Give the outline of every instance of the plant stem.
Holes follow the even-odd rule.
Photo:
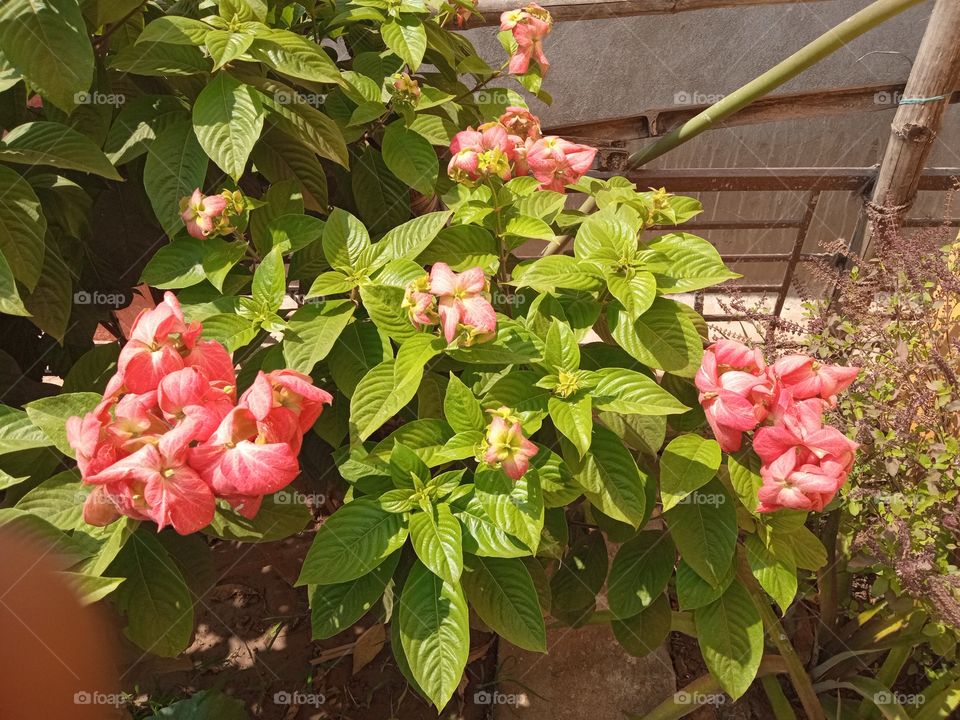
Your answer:
[[[767,675],[760,678],[761,684],[766,694],[776,720],[796,720],[796,715],[789,701],[786,697],[777,679],[772,675]]]
[[[799,697],[809,720],[827,720],[816,694],[809,676],[780,622],[773,611],[765,594],[750,569],[746,555],[742,546],[737,547],[737,577],[751,596],[762,619],[768,635],[784,660],[792,683]]]
[[[647,148],[631,155],[627,163],[628,170],[639,167],[675,148],[713,126],[780,86],[859,36],[899,13],[921,2],[923,0],[877,0],[870,5],[848,18],[752,81],[743,86],[697,115]]]

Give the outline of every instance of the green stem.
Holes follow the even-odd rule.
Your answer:
[[[708,108],[650,146],[630,156],[626,167],[631,169],[641,166],[675,148],[725,119],[788,81],[859,36],[899,13],[919,3],[923,0],[878,0],[828,31],[777,65]]]
[[[765,692],[772,709],[775,720],[796,720],[796,715],[777,678],[772,675],[767,675],[760,678],[761,685]]]
[[[750,569],[747,558],[742,546],[737,547],[737,577],[751,596],[760,614],[769,637],[786,663],[788,673],[809,720],[827,720],[816,694],[809,676],[780,622],[773,611],[765,594]]]

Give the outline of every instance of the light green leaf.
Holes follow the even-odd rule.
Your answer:
[[[206,34],[204,42],[214,61],[214,67],[215,71],[243,55],[254,41],[255,37],[253,33],[248,31],[233,32],[225,30],[212,30]]]
[[[472,494],[454,503],[454,513],[463,526],[462,541],[464,550],[470,554],[485,557],[507,558],[528,556],[531,552],[520,540],[501,529],[490,517],[480,500]]]
[[[54,122],[36,121],[17,126],[0,141],[0,160],[18,164],[35,165],[45,165],[94,174],[113,180],[122,179],[114,166],[94,142],[69,126]]]
[[[636,319],[648,310],[656,297],[657,285],[656,280],[652,273],[644,271],[640,271],[629,277],[610,273],[606,275],[607,287],[611,295],[622,304],[626,313],[629,318]]]
[[[326,174],[316,155],[311,148],[275,127],[270,127],[261,137],[251,153],[251,158],[258,171],[272,183],[276,183],[286,180],[295,180],[301,192],[306,209],[313,211],[326,213],[328,204],[328,188]]]
[[[141,276],[141,282],[160,289],[178,289],[191,286],[204,281],[207,275],[203,264],[207,249],[205,242],[191,237],[183,237],[159,248],[145,266]]]
[[[316,640],[329,638],[349,628],[362,618],[380,599],[392,577],[401,553],[395,552],[372,571],[356,579],[339,584],[314,586],[309,588],[311,615],[312,638]]]
[[[758,516],[757,508],[759,504],[758,491],[763,482],[759,473],[761,462],[759,458],[751,448],[743,448],[727,455],[727,468],[732,487],[743,505],[750,514]]]
[[[126,578],[100,577],[74,572],[61,571],[56,573],[70,588],[82,605],[90,605],[106,597],[116,590]]]
[[[434,575],[422,563],[416,562],[411,570],[401,593],[399,613],[399,626],[402,649],[416,682],[439,710],[445,706],[459,685],[468,658],[470,646],[469,617],[466,600],[459,583],[451,584]]]
[[[372,500],[359,499],[351,502],[337,510],[320,528],[305,558],[297,584],[331,585],[350,581],[369,573],[391,554],[402,546],[408,534],[406,522],[403,516],[385,511]]]
[[[675,301],[657,298],[645,313],[632,322],[619,303],[611,303],[608,307],[607,317],[612,336],[621,347],[642,363],[650,367],[666,370],[683,377],[692,377],[700,366],[703,352],[702,339],[688,316]]]
[[[477,469],[475,476],[475,489],[476,497],[492,522],[504,532],[515,537],[527,546],[532,553],[536,553],[540,540],[544,518],[544,509],[542,493],[537,472],[531,467],[517,482],[511,479],[501,470],[482,466]]]
[[[204,22],[190,18],[177,15],[170,15],[160,17],[148,23],[137,38],[136,43],[163,43],[177,45],[202,45],[208,33],[212,30],[211,26]]]
[[[647,244],[647,248],[656,254],[657,260],[650,266],[656,276],[656,287],[664,293],[687,293],[709,287],[740,276],[726,268],[720,255],[713,245],[702,238],[688,233],[671,233],[654,239]]]
[[[0,455],[17,452],[24,450],[51,446],[52,443],[48,435],[32,422],[25,411],[9,407],[4,405],[0,405]]]
[[[12,275],[30,290],[36,286],[42,270],[45,248],[44,241],[47,225],[39,200],[30,184],[11,168],[0,165],[0,251]],[[4,293],[7,310],[17,310],[23,307],[16,299],[16,287],[8,281],[11,294]],[[7,314],[26,314],[11,312]]]
[[[626,415],[664,415],[684,413],[689,409],[650,377],[642,373],[627,369],[610,367],[595,371],[594,376],[597,382],[592,391],[595,408]]]
[[[33,424],[40,428],[57,448],[69,457],[73,457],[73,451],[67,440],[65,425],[68,418],[72,416],[82,416],[93,409],[102,399],[100,395],[95,393],[67,393],[39,399],[24,405],[27,415]]]
[[[472,391],[455,375],[451,372],[444,399],[444,415],[451,427],[457,432],[480,431],[484,430],[486,426],[482,408]]]
[[[558,288],[589,291],[599,289],[603,286],[599,269],[595,266],[568,256],[552,255],[540,258],[530,264],[521,266],[522,271],[515,283],[518,287],[530,287],[539,292],[551,292]]]
[[[417,17],[410,15],[402,15],[398,18],[389,20],[380,27],[381,35],[387,47],[410,66],[411,71],[416,72],[421,65],[427,46],[427,39],[423,24]]]
[[[424,214],[391,229],[368,252],[373,255],[371,267],[377,268],[391,261],[403,258],[413,259],[422,253],[438,235],[452,214],[449,210]]]
[[[350,213],[339,208],[334,208],[330,214],[324,228],[322,240],[323,251],[328,263],[334,268],[349,274],[355,269],[363,251],[370,246],[369,234],[363,223]]]
[[[736,571],[733,563],[719,584],[715,587],[711,585],[697,574],[682,558],[677,565],[675,584],[679,608],[683,611],[694,610],[709,604],[720,598],[733,580]]]
[[[636,527],[645,519],[646,500],[645,485],[652,480],[642,474],[633,457],[614,433],[600,425],[594,425],[590,451],[577,463],[573,463],[567,458],[574,479],[583,489],[589,501],[608,516]]]
[[[255,517],[251,519],[247,518],[230,508],[219,505],[213,520],[202,532],[222,539],[250,543],[274,542],[285,539],[302,532],[313,517],[309,509],[301,500],[298,493],[291,490],[282,490],[274,494],[265,496]]]
[[[672,575],[676,558],[676,551],[668,533],[652,530],[641,532],[620,547],[613,561],[608,582],[608,599],[611,612],[618,618],[628,618],[639,613],[663,593]]]
[[[565,399],[554,396],[548,398],[548,410],[551,418],[558,431],[572,442],[582,458],[590,448],[593,423],[591,399],[587,393],[576,399]]]
[[[722,688],[735,700],[742,696],[751,685],[756,675],[763,653],[763,625],[760,615],[747,591],[738,583],[732,583],[720,599],[695,611],[694,616],[699,644],[706,664],[712,675],[719,681]]]
[[[193,125],[196,136],[205,153],[222,169],[235,180],[239,180],[244,171],[248,157],[262,130],[264,117],[258,94],[249,86],[241,83],[225,72],[220,72],[199,94],[193,108]]]
[[[111,69],[124,73],[151,77],[188,76],[209,72],[212,64],[198,47],[161,43],[144,42],[128,45],[112,56],[108,64]]]
[[[456,583],[460,578],[463,568],[463,558],[460,523],[453,515],[448,504],[442,503],[432,507],[429,511],[416,512],[411,515],[409,523],[412,546],[420,560],[433,573],[449,583]]]
[[[289,330],[284,338],[283,353],[287,366],[298,371],[309,374],[317,363],[326,358],[338,337],[352,318],[355,308],[352,302],[345,300],[332,300],[319,304],[305,305],[296,311],[288,320]]]
[[[255,40],[248,50],[250,54],[280,73],[297,79],[320,83],[343,83],[337,66],[321,46],[308,39],[288,30],[279,29],[259,30]]]
[[[715,587],[720,584],[732,564],[738,531],[734,506],[721,482],[715,478],[697,491],[689,495],[680,503],[664,514],[674,542],[686,563],[705,580]]]
[[[532,578],[523,561],[516,558],[488,558],[466,556],[467,572],[463,575],[462,583],[471,607],[490,628],[516,646],[536,652],[546,652],[546,632],[537,592]]]
[[[207,157],[197,139],[191,123],[186,119],[174,123],[163,129],[149,147],[143,174],[144,189],[149,198],[155,214],[165,232],[172,238],[184,228],[179,208],[179,201],[203,185],[208,165]]]
[[[428,141],[416,132],[407,128],[402,121],[397,120],[386,127],[382,143],[383,160],[392,173],[422,194],[428,196],[433,195],[439,172],[439,164],[436,152]]]
[[[226,347],[228,351],[234,352],[247,345],[255,339],[259,328],[251,320],[232,313],[222,313],[209,316],[203,320],[204,331],[204,338],[218,341]]]
[[[252,297],[254,301],[270,312],[276,312],[282,303],[286,293],[286,279],[283,254],[287,249],[281,245],[270,250],[257,267],[252,282]]]
[[[27,79],[31,85],[63,111],[70,112],[77,103],[77,94],[88,91],[93,80],[94,56],[83,15],[76,0],[6,0],[0,7],[0,50],[8,63]]]
[[[664,511],[668,511],[711,480],[716,474],[722,460],[722,455],[719,444],[714,440],[709,440],[697,435],[686,434],[673,439],[664,450],[660,462],[660,479],[661,495]]]
[[[84,524],[82,512],[83,503],[93,486],[81,484],[79,471],[73,469],[56,474],[26,493],[16,504],[16,508],[40,517],[59,529],[66,531],[74,530]]]
[[[781,614],[785,614],[796,595],[798,587],[797,568],[791,552],[772,553],[756,535],[748,535],[744,543],[747,557],[752,573],[766,593],[777,602],[781,610]]]

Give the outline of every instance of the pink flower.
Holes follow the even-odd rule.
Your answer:
[[[759,504],[758,512],[770,512],[785,508],[797,510],[822,511],[846,480],[846,473],[837,471],[836,467],[832,468],[812,463],[800,465],[800,453],[793,448],[778,457],[772,464],[761,466],[762,485],[758,491]]]
[[[753,374],[760,374],[767,368],[760,348],[751,348],[741,343],[728,339],[721,339],[707,349],[716,357],[717,365],[724,370],[728,369],[739,370]]]
[[[204,239],[212,233],[216,226],[215,220],[224,212],[228,203],[226,198],[221,195],[205,196],[198,187],[189,198],[184,198],[180,201],[181,217],[187,228],[188,233],[193,237],[199,239]]]
[[[531,173],[541,184],[541,188],[564,193],[566,185],[577,182],[591,167],[597,152],[596,148],[574,143],[555,136],[546,136],[538,140],[526,150],[525,159]]]
[[[505,128],[509,135],[515,136],[520,143],[528,139],[535,140],[541,138],[541,131],[540,120],[525,108],[510,105],[499,119],[499,124]]]
[[[702,364],[695,377],[695,384],[700,391],[699,400],[705,412],[706,418],[723,451],[731,452],[741,449],[742,432],[755,429],[766,415],[766,402],[771,391],[769,378],[764,374],[757,375],[744,371],[724,369],[718,362],[718,358],[712,347],[704,352]]]
[[[288,369],[258,373],[253,385],[240,397],[239,406],[250,409],[261,428],[270,428],[269,433],[280,439],[287,433],[298,451],[300,436],[311,428],[321,414],[323,405],[332,403],[332,396],[324,390],[313,385],[310,376]]]
[[[549,63],[543,52],[543,40],[552,28],[552,19],[548,11],[535,3],[531,3],[520,10],[508,11],[501,15],[501,30],[511,30],[518,47],[516,52],[511,56],[508,69],[511,74],[524,74],[528,71],[531,60],[536,60],[542,76],[546,75],[549,68]]]
[[[183,368],[185,364],[183,355],[192,348],[201,329],[200,323],[186,324],[179,302],[171,292],[166,292],[163,301],[156,308],[142,311],[134,321],[128,341],[121,351],[118,361],[117,382],[131,392],[140,393],[155,390],[163,377],[170,373]]]
[[[406,285],[403,307],[406,311],[411,322],[414,326],[419,328],[436,324],[438,320],[436,309],[436,301],[429,291],[430,282],[428,274]]]
[[[448,173],[455,181],[468,183],[495,176],[507,181],[511,176],[510,166],[514,151],[514,144],[503,127],[496,123],[488,123],[475,130],[469,128],[456,134],[451,142],[450,151],[452,156],[448,166]]]
[[[458,274],[452,271],[446,263],[435,263],[430,271],[430,292],[438,298],[438,311],[447,343],[452,342],[458,332],[460,325],[475,333],[493,333],[496,328],[496,312],[485,295],[488,285],[482,269],[478,267],[472,268]]]
[[[215,513],[215,498],[209,486],[192,467],[187,464],[188,445],[179,438],[173,439],[167,434],[156,444],[148,444],[93,476],[86,478],[89,483],[108,486],[108,493],[113,488],[127,495],[130,503],[141,513],[156,523],[159,530],[169,524],[180,534],[189,534],[209,525]],[[98,517],[102,514],[91,509],[91,515]],[[100,502],[103,496],[98,493],[97,500],[87,502]]]
[[[779,418],[777,424],[760,428],[754,435],[753,448],[764,463],[768,465],[794,448],[798,450],[801,462],[828,462],[846,471],[852,467],[855,449],[859,446],[835,428],[823,425],[823,402],[817,398],[792,402]]]
[[[836,405],[836,395],[851,385],[859,372],[860,368],[821,364],[811,357],[797,354],[782,357],[774,363],[773,370],[785,387],[789,389],[797,400],[819,397],[828,402],[831,407]]]
[[[501,467],[508,476],[514,480],[519,480],[528,469],[530,459],[538,453],[538,447],[524,436],[519,420],[510,417],[508,408],[501,408],[493,419],[488,427],[485,442],[485,449],[483,453],[483,461],[489,465]]]

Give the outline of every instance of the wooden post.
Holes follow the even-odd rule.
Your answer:
[[[862,258],[871,256],[870,241],[882,225],[899,223],[915,199],[920,177],[940,127],[951,95],[960,76],[960,0],[937,0],[933,10],[891,128],[891,132],[868,208],[874,226],[859,251]]]

